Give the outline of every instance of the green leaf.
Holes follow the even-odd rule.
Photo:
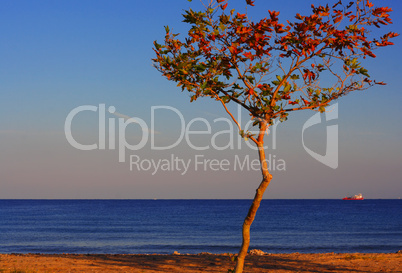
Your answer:
[[[296,80],[300,78],[299,75],[295,74],[294,74],[289,77],[293,80]]]
[[[204,64],[200,64],[196,66],[196,70],[200,72],[201,72],[205,71],[206,67]]]
[[[159,50],[161,47],[161,45],[156,42],[158,41],[154,41],[154,45],[156,50]]]
[[[286,121],[288,119],[285,115],[283,118],[282,116],[279,120],[281,121],[279,122],[283,122]]]
[[[246,77],[249,81],[252,85],[254,82],[254,77],[252,76],[246,76]]]
[[[370,77],[368,73],[367,74],[368,70],[362,67],[361,69],[360,67],[359,73],[365,76]]]
[[[166,33],[169,33],[170,30],[168,26],[165,26],[165,29]]]
[[[273,84],[277,86],[278,84],[279,86],[280,81],[272,81]]]

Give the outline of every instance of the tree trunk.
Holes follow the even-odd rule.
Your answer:
[[[242,233],[242,243],[241,248],[238,255],[235,269],[235,273],[242,273],[244,266],[245,258],[247,254],[250,243],[250,229],[251,225],[254,220],[257,211],[260,205],[263,195],[271,180],[272,176],[268,170],[265,153],[263,146],[263,142],[258,143],[259,153],[259,158],[261,165],[263,179],[258,188],[250,208],[246,217],[243,224]]]

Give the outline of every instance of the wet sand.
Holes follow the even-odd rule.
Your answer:
[[[213,254],[181,255],[142,255],[81,254],[0,254],[0,272],[5,273],[68,272],[140,272],[144,273],[165,272],[226,272],[234,267],[233,256],[226,254],[217,255]],[[402,253],[384,254],[363,254],[359,253],[337,254],[332,253],[324,254],[304,254],[295,253],[291,254],[281,254],[247,255],[245,272],[352,272],[402,272]]]

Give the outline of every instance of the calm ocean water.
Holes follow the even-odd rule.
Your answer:
[[[0,253],[168,253],[176,252],[189,253],[210,252],[214,253],[237,252],[241,242],[241,226],[251,201],[247,200],[0,200]],[[310,253],[333,252],[395,252],[402,249],[402,200],[373,200],[353,201],[331,200],[263,200],[252,228],[251,249],[255,248],[272,253],[286,253],[295,252]]]

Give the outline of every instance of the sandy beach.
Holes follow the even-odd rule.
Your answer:
[[[141,272],[145,273],[162,272],[226,272],[234,266],[232,255],[224,254],[218,255],[205,253],[194,255],[148,255],[138,254],[134,255],[86,254],[0,254],[0,272],[8,273],[64,272]],[[402,272],[402,253],[381,254],[363,254],[359,253],[339,254],[330,253],[326,254],[304,254],[295,253],[291,254],[280,254],[248,255],[246,264],[245,272]]]

